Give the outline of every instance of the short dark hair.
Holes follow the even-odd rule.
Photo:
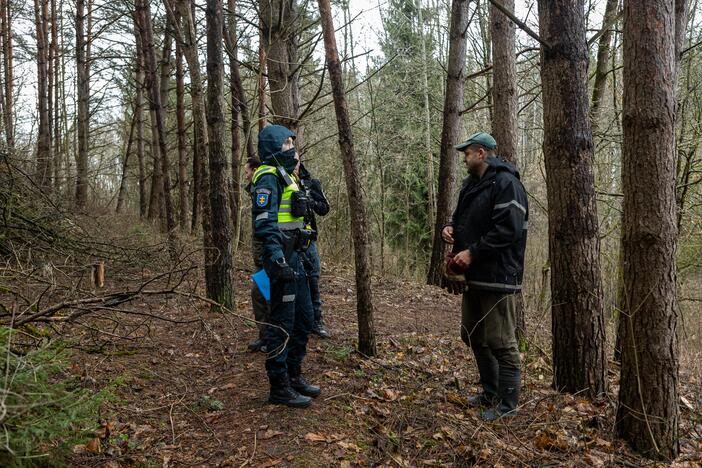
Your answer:
[[[471,144],[471,145],[466,148],[466,149],[470,148],[475,149],[484,149],[486,152],[487,156],[495,157],[496,155],[496,150],[494,149],[488,148],[480,144]]]
[[[253,169],[257,169],[261,164],[260,160],[256,158],[248,158],[246,162],[246,166],[247,165]]]

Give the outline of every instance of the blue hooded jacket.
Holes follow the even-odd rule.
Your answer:
[[[262,251],[261,260],[264,267],[284,257],[284,241],[283,234],[278,228],[277,224],[279,207],[284,187],[282,177],[275,173],[261,175],[252,186],[252,212],[254,228],[254,236],[262,242]],[[295,138],[295,133],[283,126],[277,125],[269,125],[259,133],[258,144],[259,158],[263,164],[273,166],[283,166],[291,175],[298,161],[294,160],[295,150],[281,151],[282,146],[286,139],[290,137]]]
[[[284,126],[278,125],[268,125],[259,133],[258,140],[258,148],[259,158],[263,164],[274,166],[282,166],[291,174],[298,162],[294,159],[295,151],[281,151],[282,145],[289,137],[296,138],[296,134]]]

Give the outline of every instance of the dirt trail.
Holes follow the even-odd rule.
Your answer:
[[[305,411],[267,405],[267,385],[261,353],[248,353],[245,345],[257,335],[256,327],[237,318],[207,311],[205,306],[182,298],[162,299],[158,305],[173,320],[204,318],[201,322],[178,324],[160,321],[145,321],[141,331],[143,338],[104,347],[99,354],[76,353],[73,367],[87,384],[97,389],[119,378],[123,383],[115,390],[120,399],[105,406],[104,424],[90,450],[72,455],[71,464],[82,466],[368,466],[383,464],[395,466],[472,466],[476,464],[511,466],[524,464],[590,466],[618,463],[638,465],[644,463],[611,436],[616,392],[595,405],[577,397],[556,394],[550,387],[551,375],[546,357],[534,347],[524,356],[525,380],[520,413],[507,424],[482,424],[475,410],[463,406],[465,394],[477,390],[477,378],[470,354],[458,337],[460,298],[435,288],[401,281],[378,279],[374,281],[379,357],[368,360],[355,353],[356,323],[352,274],[323,275],[322,290],[326,322],[334,338],[327,340],[311,337],[304,371],[310,380],[321,385],[324,393]],[[683,410],[681,463],[702,462],[702,419],[699,404],[695,413]],[[237,272],[237,312],[250,317],[247,272]],[[700,401],[699,388],[686,396],[693,401]],[[90,336],[75,337],[84,344]]]

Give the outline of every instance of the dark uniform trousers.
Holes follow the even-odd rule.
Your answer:
[[[269,378],[281,377],[288,374],[294,376],[301,374],[301,364],[305,356],[309,333],[313,325],[313,311],[311,302],[307,275],[302,260],[303,253],[295,251],[286,256],[286,260],[295,273],[295,281],[282,281],[276,278],[274,273],[268,264],[264,266],[271,281],[270,323],[265,332],[268,355],[266,362],[266,370]]]
[[[321,264],[319,255],[317,250],[316,241],[312,241],[309,247],[305,253],[305,264],[307,272],[312,306],[314,311],[314,321],[317,323],[321,321],[322,308],[321,310],[322,303],[319,286],[319,282],[321,271]]]
[[[259,333],[259,339],[265,340],[265,331],[266,327],[265,323],[269,322],[269,305],[256,284],[252,282],[251,293],[252,306]],[[253,236],[252,237],[252,251],[254,263],[257,271],[264,267],[263,266],[261,258],[262,254],[262,241]]]
[[[516,314],[516,294],[467,289],[463,294],[462,309],[461,338],[474,352],[482,376],[487,378],[482,383],[486,392],[492,394],[497,393],[498,373],[500,367],[516,369],[520,369],[520,358],[515,334]]]

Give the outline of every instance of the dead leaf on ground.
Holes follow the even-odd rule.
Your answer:
[[[305,434],[304,439],[313,442],[324,442],[326,443],[331,442],[331,439],[327,436],[321,433],[310,433],[312,432]]]
[[[265,440],[267,440],[280,435],[284,434],[283,432],[270,429],[267,429],[260,437],[260,439]]]
[[[88,452],[95,453],[99,453],[101,452],[101,448],[100,439],[98,438],[94,438],[86,444],[86,448]]]

